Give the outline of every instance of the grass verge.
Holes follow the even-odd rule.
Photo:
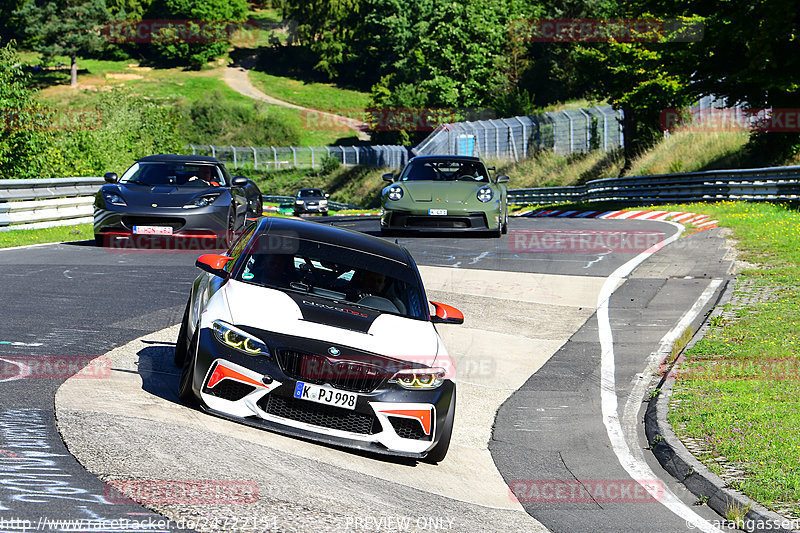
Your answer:
[[[744,270],[739,276],[737,293],[745,302],[727,310],[732,319],[713,321],[704,338],[687,351],[685,362],[678,373],[668,417],[677,435],[699,445],[699,459],[725,478],[733,487],[769,508],[793,516],[800,516],[800,352],[800,216],[795,206],[733,202],[659,207],[663,209],[690,211],[708,214],[733,231],[740,257],[757,267]]]
[[[705,204],[663,205],[626,209],[652,209],[709,214],[720,226],[731,229],[739,259],[752,265],[739,273],[734,298],[722,317],[712,320],[704,337],[685,353],[685,361],[678,371],[668,418],[676,433],[684,442],[691,443],[697,457],[733,487],[772,510],[794,518],[800,517],[800,213],[797,205],[735,202]],[[558,209],[605,210],[624,208],[611,203],[561,204]],[[526,209],[554,206],[531,206]]]
[[[41,229],[25,229],[0,232],[0,248],[5,248],[45,243],[88,240],[93,239],[94,237],[92,224],[82,224],[74,226],[65,226]]]

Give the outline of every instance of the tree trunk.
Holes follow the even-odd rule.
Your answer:
[[[632,167],[633,160],[637,154],[636,148],[638,140],[637,138],[636,125],[633,112],[629,106],[623,106],[623,117],[622,126],[624,137],[624,145],[623,149],[624,157],[624,163],[617,177],[624,177]]]
[[[74,88],[77,87],[77,56],[72,54],[71,59],[71,66],[70,70],[71,80],[70,86]]]

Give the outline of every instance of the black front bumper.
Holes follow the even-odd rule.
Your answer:
[[[273,356],[249,356],[221,344],[208,329],[202,329],[200,333],[193,384],[193,389],[205,411],[218,416],[292,436],[344,447],[384,454],[421,459],[438,443],[441,428],[446,427],[447,416],[452,416],[451,405],[455,396],[455,385],[450,379],[434,390],[408,390],[382,379],[369,393],[344,389],[335,382],[316,383],[330,388],[345,390],[359,394],[354,410],[319,403],[293,397],[299,378],[292,369],[284,368],[270,345]],[[384,413],[392,405],[400,404],[430,406],[432,417],[429,434],[425,434],[423,422]],[[255,383],[231,383],[230,378],[218,382],[212,387],[208,386],[218,365],[240,367],[252,372],[249,376]],[[266,394],[257,382],[268,383],[271,388]]]

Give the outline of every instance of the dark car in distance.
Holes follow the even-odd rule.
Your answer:
[[[321,189],[315,188],[303,188],[298,191],[294,201],[294,216],[307,213],[319,213],[323,215],[328,215],[328,199],[329,195],[324,193]]]
[[[262,193],[251,180],[240,176],[232,176],[222,162],[215,158],[205,156],[153,155],[137,160],[119,179],[115,173],[105,174],[106,183],[96,194],[94,208],[94,233],[96,243],[101,246],[113,244],[117,239],[137,237],[148,238],[188,238],[208,240],[227,246],[249,221],[262,215]]]

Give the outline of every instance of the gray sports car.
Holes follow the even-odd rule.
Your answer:
[[[223,163],[215,158],[205,156],[155,155],[139,159],[119,179],[115,173],[105,174],[106,183],[96,194],[94,209],[94,233],[96,243],[101,246],[114,245],[119,239],[190,238],[218,247],[227,246],[249,221],[262,215],[262,196],[258,188],[252,181],[240,176],[231,176]]]

